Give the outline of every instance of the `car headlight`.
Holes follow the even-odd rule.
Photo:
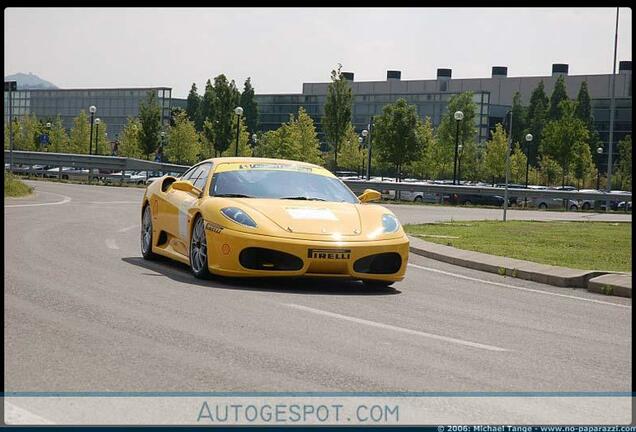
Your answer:
[[[221,213],[228,218],[233,221],[239,224],[246,226],[255,228],[257,225],[255,221],[246,213],[242,210],[238,208],[234,207],[229,207],[221,209]]]
[[[396,217],[390,214],[386,214],[382,216],[382,220],[383,232],[386,233],[392,233],[398,231],[400,224]]]

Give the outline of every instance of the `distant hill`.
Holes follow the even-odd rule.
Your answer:
[[[26,74],[24,73],[17,73],[15,74],[4,77],[5,81],[17,81],[17,86],[19,90],[26,89],[57,89],[58,87],[52,83],[42,79],[36,75],[31,73]]]

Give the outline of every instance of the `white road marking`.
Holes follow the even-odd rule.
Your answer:
[[[133,225],[123,228],[117,231],[121,233],[129,231],[135,228],[140,227],[140,225],[138,224],[134,224],[136,225]]]
[[[356,323],[384,329],[396,331],[404,333],[443,341],[485,350],[501,352],[510,351],[509,349],[453,338],[410,329],[372,321],[348,316],[326,311],[295,304],[289,304],[285,303],[284,305],[290,307],[308,312],[340,319]]]
[[[115,250],[119,249],[119,247],[116,243],[114,239],[105,239],[106,246],[110,249],[114,249]]]
[[[32,413],[24,409],[5,401],[4,406],[4,423],[10,425],[32,425],[51,424],[55,424],[54,422]]]
[[[23,207],[45,206],[56,205],[60,205],[65,204],[71,201],[71,197],[55,193],[43,191],[38,191],[38,193],[42,193],[56,195],[64,198],[60,201],[54,202],[41,203],[21,204],[13,204],[5,205],[4,208]]]
[[[140,202],[138,201],[91,201],[93,202],[88,202],[88,204],[140,204]]]
[[[432,268],[416,265],[417,264],[408,263],[408,265],[422,270],[429,271],[451,276],[462,279],[488,284],[523,291],[572,299],[607,305],[631,309],[631,305],[626,305],[602,301],[598,300],[575,296],[568,295],[533,289],[516,286],[497,282],[479,279]]]

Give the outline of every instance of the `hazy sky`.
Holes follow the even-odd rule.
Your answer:
[[[385,79],[387,69],[402,70],[402,79],[434,79],[438,67],[453,68],[453,78],[489,77],[493,65],[508,66],[508,76],[551,75],[551,63],[568,63],[570,74],[611,73],[616,8],[434,8],[183,8],[7,8],[4,17],[5,75],[20,72],[32,72],[62,88],[91,87],[169,86],[173,88],[173,97],[185,97],[193,81],[201,90],[206,80],[223,72],[240,86],[249,75],[257,93],[300,93],[304,82],[326,82],[336,63],[343,63],[343,71],[354,71],[356,81]],[[632,17],[630,8],[620,8],[618,60],[631,60]]]

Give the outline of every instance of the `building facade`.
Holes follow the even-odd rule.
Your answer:
[[[96,107],[95,118],[99,118],[106,123],[109,139],[115,140],[119,137],[129,118],[138,116],[140,105],[147,96],[148,92],[155,92],[162,112],[162,120],[164,124],[168,124],[170,118],[171,102],[171,88],[164,87],[146,88],[92,89],[62,89],[30,90],[18,90],[12,93],[12,102],[13,116],[19,120],[22,116],[33,114],[43,121],[54,121],[59,115],[65,128],[69,130],[73,127],[73,120],[83,109],[88,115],[91,104]],[[9,117],[8,92],[4,94],[5,124]]]

